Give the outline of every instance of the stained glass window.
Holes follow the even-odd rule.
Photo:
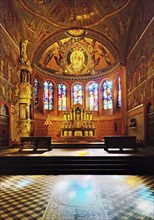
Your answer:
[[[45,81],[44,84],[44,109],[49,110],[53,110],[53,106],[54,108],[53,103],[54,105],[53,100],[54,100],[53,93],[54,91],[52,82],[48,81]]]
[[[79,104],[83,105],[83,88],[81,84],[75,84],[73,87],[73,106],[75,104]]]
[[[66,110],[66,85],[62,84],[58,84],[58,109],[59,111]]]
[[[103,108],[104,110],[111,109],[112,109],[112,82],[110,80],[106,80],[103,84]]]
[[[120,108],[121,106],[121,80],[120,76],[118,76],[118,80],[117,89],[118,94],[117,95],[117,107]]]
[[[98,84],[94,82],[90,84],[89,87],[89,104],[90,110],[97,111],[98,109]]]
[[[38,108],[39,107],[38,102],[38,97],[39,85],[38,81],[35,77],[34,82],[34,104],[35,108]]]

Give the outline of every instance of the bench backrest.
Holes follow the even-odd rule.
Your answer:
[[[43,145],[41,144],[46,145],[51,145],[51,137],[35,137],[35,141],[36,145]]]
[[[132,147],[136,145],[136,136],[107,136],[105,137],[104,138],[105,142],[105,146],[107,147],[111,147],[109,148],[114,147],[112,148],[117,147]]]
[[[35,141],[35,137],[31,136],[27,137],[20,137],[20,141],[21,143],[26,142],[34,142]]]
[[[30,136],[28,137],[20,137],[20,141],[21,143],[28,142],[33,142],[35,144],[41,144],[46,143],[47,144],[51,144],[51,137],[39,136]]]

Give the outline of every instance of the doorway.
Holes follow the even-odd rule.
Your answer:
[[[146,124],[147,128],[146,126],[146,141],[147,139],[146,144],[149,146],[154,146],[154,135],[153,137],[154,131],[154,109],[151,102],[150,101],[147,105],[146,112],[147,123]]]
[[[8,147],[9,145],[9,113],[8,108],[4,103],[0,108],[0,147]]]

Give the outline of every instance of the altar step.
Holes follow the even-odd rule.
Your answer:
[[[54,149],[96,149],[98,148],[101,149],[99,148],[104,149],[105,147],[105,146],[104,142],[96,142],[98,143],[94,142],[94,143],[92,142],[90,143],[86,141],[81,141],[77,142],[72,141],[70,142],[69,142],[65,143],[67,142],[55,143],[54,142],[51,144],[51,148]]]
[[[70,143],[74,142],[78,143],[83,141],[84,142],[89,142],[87,143],[92,142],[97,142],[101,140],[97,137],[95,136],[62,136],[64,137],[60,137],[56,139],[56,141],[64,143],[67,142],[65,143]]]
[[[62,157],[57,156],[55,157],[32,156],[28,157],[24,156],[25,157],[17,156],[2,156],[1,159],[1,175],[18,175],[22,174],[29,175],[49,175],[80,174],[100,174],[98,175],[105,174],[117,174],[115,175],[124,174],[129,174],[133,175],[142,174],[144,175],[149,174],[154,174],[153,157],[147,156],[149,157],[138,157],[134,156],[130,157],[115,156],[105,157],[106,156],[98,157],[77,157],[79,156],[71,157],[70,156]]]

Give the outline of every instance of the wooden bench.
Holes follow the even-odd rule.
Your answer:
[[[108,136],[104,137],[105,142],[105,146],[104,150],[108,150],[110,148],[119,148],[122,152],[123,150],[123,148],[132,148],[136,151],[137,150],[136,137],[137,136]]]
[[[19,150],[20,152],[27,144],[27,146],[32,145],[33,147],[33,151],[37,151],[38,148],[47,148],[48,151],[51,150],[51,137],[39,136],[31,136],[27,137],[20,137],[20,140],[21,146]]]

